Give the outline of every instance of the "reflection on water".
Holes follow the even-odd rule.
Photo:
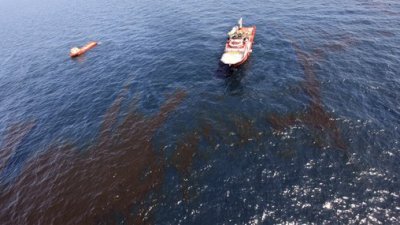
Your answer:
[[[228,66],[229,65],[224,64],[221,62],[219,62],[218,66],[215,72],[215,77],[216,77],[225,81],[225,92],[230,95],[234,96],[236,95],[240,96],[244,93],[243,86],[241,82],[244,77],[246,76],[246,72],[249,68],[249,62],[245,62],[244,64],[237,68]],[[251,60],[251,58],[248,59]]]

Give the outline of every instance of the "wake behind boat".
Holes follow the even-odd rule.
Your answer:
[[[231,31],[228,34],[228,39],[226,43],[224,53],[221,58],[222,62],[230,66],[237,67],[244,63],[248,58],[251,54],[256,30],[256,26],[246,27],[242,26],[243,21],[241,17],[238,22],[238,26],[233,27]]]

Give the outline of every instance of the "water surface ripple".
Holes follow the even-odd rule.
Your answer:
[[[400,130],[400,2],[392,0],[362,0],[250,1],[248,5],[240,1],[127,1],[94,1],[4,0],[0,9],[0,136],[0,220],[2,224],[265,224],[288,223],[339,224],[400,224]],[[227,32],[240,16],[246,24],[258,26],[253,53],[248,62],[238,69],[228,69],[219,63]],[[70,59],[67,54],[70,48],[94,40],[100,45],[78,59]]]

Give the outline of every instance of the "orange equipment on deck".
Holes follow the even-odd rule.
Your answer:
[[[75,47],[70,50],[70,57],[75,57],[79,56],[83,54],[97,45],[97,42],[91,42],[89,43],[83,47],[81,48]]]

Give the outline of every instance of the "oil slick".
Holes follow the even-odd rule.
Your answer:
[[[314,64],[319,61],[323,60],[328,52],[341,51],[356,43],[356,41],[349,37],[345,37],[339,42],[334,42],[326,44],[313,50],[311,54],[304,51],[301,48],[295,41],[291,40],[292,45],[298,61],[302,67],[305,79],[303,87],[304,92],[309,96],[310,102],[307,108],[304,112],[294,113],[284,116],[279,116],[275,114],[267,115],[267,120],[275,130],[282,130],[286,127],[295,125],[296,124],[302,124],[318,132],[315,135],[317,140],[320,133],[326,133],[332,140],[335,147],[342,150],[346,150],[346,146],[339,129],[332,115],[325,110],[323,104],[321,97],[320,85],[314,68]],[[314,143],[318,143],[319,147],[326,145],[319,141],[314,141]]]
[[[21,173],[12,184],[5,187],[0,194],[0,222],[18,224],[93,224],[106,221],[114,221],[115,213],[122,213],[125,222],[129,224],[148,224],[151,220],[152,210],[157,203],[157,193],[164,179],[165,163],[162,159],[162,154],[155,151],[151,143],[151,139],[158,128],[162,126],[171,112],[175,110],[184,99],[187,94],[183,91],[178,91],[169,97],[157,114],[151,117],[146,117],[135,111],[128,114],[119,124],[117,118],[120,112],[121,103],[126,97],[128,90],[124,89],[120,94],[105,115],[97,141],[81,153],[74,145],[54,143],[47,150],[32,158],[25,165]],[[11,127],[1,152],[6,156],[1,159],[6,162],[11,152],[15,151],[21,141],[34,126],[34,122]]]
[[[81,152],[74,144],[56,142],[50,144],[47,150],[43,151],[28,161],[15,181],[0,192],[0,220],[6,223],[25,224],[78,224],[111,223],[115,222],[115,213],[121,214],[126,224],[151,224],[154,210],[160,203],[161,188],[165,179],[166,168],[170,167],[176,170],[180,179],[182,190],[182,197],[187,203],[193,197],[191,175],[196,164],[195,159],[207,159],[207,151],[220,151],[219,149],[235,148],[240,149],[245,145],[260,141],[263,135],[269,135],[263,130],[257,129],[255,121],[242,115],[231,114],[224,118],[216,118],[213,124],[201,118],[199,127],[181,135],[181,139],[177,141],[177,148],[170,158],[166,158],[163,151],[157,151],[152,143],[152,139],[159,128],[165,124],[169,115],[186,99],[186,91],[178,91],[167,97],[166,101],[154,116],[146,116],[135,110],[131,110],[119,123],[121,107],[129,92],[129,86],[126,86],[105,113],[96,141]],[[292,41],[292,45],[305,76],[303,90],[311,100],[305,111],[291,113],[287,115],[267,114],[267,122],[275,130],[281,130],[296,124],[304,125],[319,133],[327,134],[338,149],[346,150],[346,145],[343,140],[341,132],[331,114],[326,111],[322,102],[320,86],[314,67],[315,63],[324,59],[328,52],[343,50],[356,42],[350,38],[345,38],[340,42],[329,43],[309,53],[304,51],[296,42]],[[14,125],[9,128],[0,152],[0,170],[4,169],[13,153],[17,150],[23,140],[35,126],[34,120],[24,123]],[[278,153],[285,157],[291,157],[294,151],[289,148]],[[205,152],[198,149],[203,141],[209,146]],[[324,146],[324,140],[317,142]],[[135,103],[129,108],[136,108]],[[225,152],[227,156],[233,153]]]
[[[26,136],[28,135],[35,126],[36,122],[34,121],[26,121],[28,122],[23,122],[15,124],[9,126],[6,132],[6,136],[0,149],[0,171],[2,171],[6,166],[6,164],[9,160],[12,155],[17,149]]]
[[[190,176],[194,159],[198,152],[198,148],[200,137],[196,131],[191,133],[187,134],[179,144],[171,159],[171,163],[176,169],[179,173],[181,181],[182,190],[183,196],[184,201],[190,201],[189,188]]]

